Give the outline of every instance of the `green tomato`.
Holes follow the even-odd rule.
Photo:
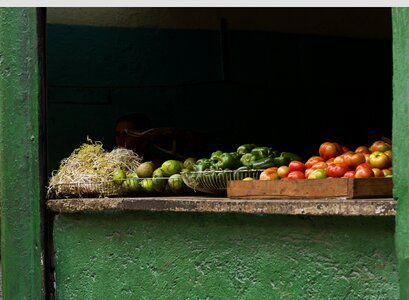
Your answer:
[[[155,191],[153,181],[152,179],[143,179],[140,183],[141,186],[144,192],[146,192],[151,193]]]
[[[136,172],[131,172],[133,173],[127,174],[126,178],[139,178],[139,177]]]
[[[124,184],[124,188],[129,192],[137,192],[141,189],[138,179],[134,178],[129,178],[125,180],[123,186]]]
[[[176,193],[174,194],[179,194],[183,193],[185,189],[185,185],[182,178],[180,174],[175,174],[171,176],[170,176],[168,180],[168,184],[172,192]]]
[[[125,171],[121,169],[118,169],[114,171],[113,176],[113,181],[117,184],[122,184],[122,182],[126,179],[126,175]]]
[[[327,178],[327,174],[325,169],[319,169],[321,168],[317,169],[316,169],[309,174],[308,179],[323,179]]]
[[[194,165],[196,162],[197,161],[196,158],[190,157],[186,159],[185,160],[183,163],[183,168],[181,169],[187,169],[192,170]]]
[[[176,160],[168,160],[164,162],[161,167],[164,176],[170,176],[179,173],[181,170],[182,169],[181,162],[180,162]]]

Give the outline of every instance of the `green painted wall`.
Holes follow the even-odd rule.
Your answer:
[[[55,219],[54,230],[57,299],[398,299],[399,286],[394,247],[394,218],[383,218],[270,216],[229,214],[135,213],[122,213],[59,215]]]
[[[41,174],[42,154],[41,150],[43,145],[41,141],[44,136],[40,122],[41,110],[41,64],[39,59],[38,26],[39,21],[37,8],[0,8],[0,184],[1,222],[2,286],[4,299],[41,299],[44,295],[44,282],[43,278],[44,260],[44,245],[42,231],[42,203]]]
[[[396,231],[396,246],[399,263],[399,267],[401,282],[401,299],[409,299],[409,193],[409,142],[408,138],[409,126],[409,84],[408,80],[409,68],[409,9],[405,8],[395,8],[393,11],[393,45],[394,73],[393,90],[394,94],[393,101],[393,130],[394,152],[393,161],[394,171],[394,196],[398,201],[396,224],[397,223]]]

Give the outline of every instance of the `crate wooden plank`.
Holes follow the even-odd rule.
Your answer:
[[[351,193],[352,197],[350,198],[374,198],[378,197],[382,198],[387,197],[392,197],[393,183],[392,178],[363,178],[361,179],[352,179],[353,184]]]
[[[330,178],[326,179],[308,180],[303,179],[264,181],[266,180],[238,181],[228,181],[227,194],[229,198],[244,199],[293,199],[344,198],[350,199],[355,198],[367,198],[392,197],[392,178],[363,178],[359,179],[349,178]]]

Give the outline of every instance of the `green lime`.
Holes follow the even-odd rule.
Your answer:
[[[161,168],[158,168],[153,172],[152,177],[154,178],[152,178],[154,190],[158,192],[163,192],[165,188],[166,182],[167,184],[167,180],[168,179],[164,178],[163,172]]]
[[[168,180],[168,183],[171,190],[173,192],[176,194],[180,194],[184,192],[185,188],[185,185],[182,178],[180,174],[175,174],[171,176],[170,176]]]
[[[193,167],[197,160],[195,159],[197,158],[190,157],[186,159],[185,160],[183,163],[183,168],[185,168],[191,170],[193,169]]]
[[[140,189],[140,187],[138,179],[134,178],[128,178],[124,181],[123,185],[126,190],[126,191],[131,192],[138,192]]]
[[[166,189],[165,188],[167,182],[167,179],[162,177],[155,177],[151,179],[153,180],[152,181],[153,187],[156,192],[162,192]]]
[[[121,169],[118,169],[114,171],[113,176],[113,181],[118,184],[122,184],[122,182],[123,182],[125,178],[126,180],[126,175],[125,171]]]
[[[143,191],[146,192],[151,193],[155,191],[152,179],[143,179],[140,183],[141,186]]]
[[[133,172],[128,174],[127,173],[126,178],[139,178],[139,177],[136,172]]]
[[[161,168],[158,168],[154,170],[152,174],[152,177],[164,177],[164,176],[163,172]]]
[[[139,178],[147,178],[151,177],[154,170],[154,166],[153,162],[149,161],[147,162],[145,162],[138,166],[138,167],[136,170],[136,172]]]
[[[176,160],[168,160],[164,162],[161,167],[164,176],[170,176],[176,174],[178,174],[181,170],[182,168],[180,162]]]

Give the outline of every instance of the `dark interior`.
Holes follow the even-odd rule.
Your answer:
[[[148,115],[154,127],[172,127],[192,129],[202,132],[219,133],[198,147],[192,147],[187,156],[203,157],[216,150],[233,151],[241,144],[252,143],[269,146],[282,151],[293,151],[307,158],[318,153],[318,146],[325,141],[335,141],[353,148],[370,143],[384,136],[391,138],[392,124],[392,53],[390,9],[383,8],[283,9],[273,8],[245,10],[247,17],[240,26],[233,22],[235,14],[242,15],[244,8],[220,9],[217,28],[187,28],[138,27],[134,28],[48,23],[47,30],[48,139],[49,173],[58,167],[58,162],[85,141],[87,135],[102,142],[107,149],[114,148],[114,128],[116,118],[125,113],[138,111]],[[276,25],[263,29],[261,18],[278,18]],[[183,9],[174,9],[175,17],[184,14]]]

